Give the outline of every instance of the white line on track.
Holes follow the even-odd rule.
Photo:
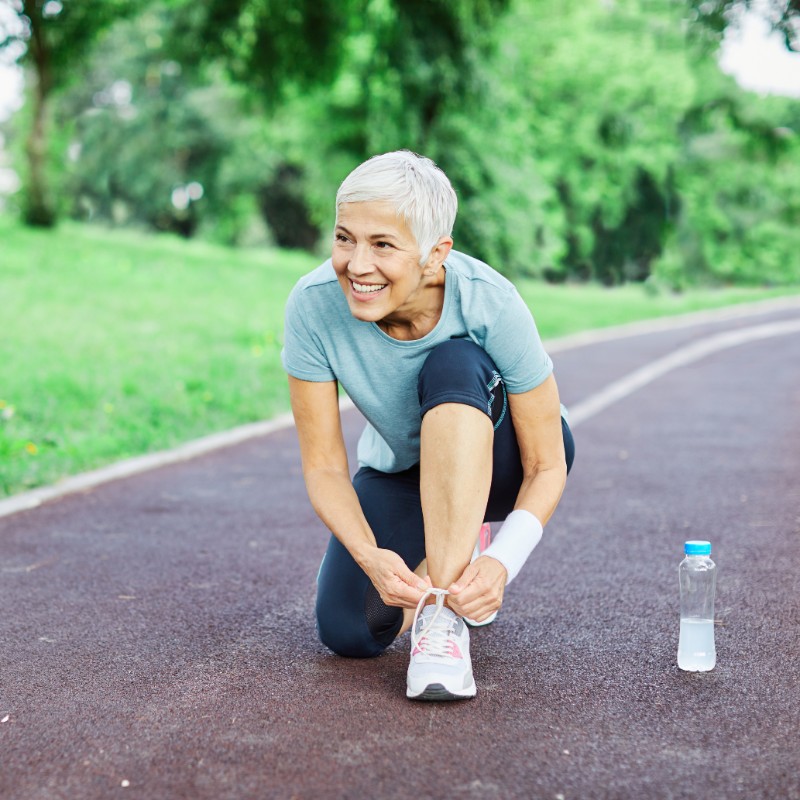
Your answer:
[[[684,347],[654,361],[618,380],[581,402],[570,406],[569,413],[569,422],[571,429],[584,422],[618,401],[626,397],[670,371],[697,361],[713,353],[749,342],[767,338],[800,332],[800,320],[788,320],[716,334]]]
[[[171,450],[156,452],[118,462],[105,467],[66,478],[53,485],[31,490],[0,501],[0,517],[38,506],[45,502],[67,495],[92,489],[102,484],[122,478],[126,478],[146,471],[186,460],[263,435],[293,426],[292,414],[283,414],[271,420],[246,425],[191,441]]]
[[[72,494],[89,490],[106,483],[193,458],[292,426],[292,414],[285,414],[271,420],[249,424],[192,441],[171,450],[144,455],[64,479],[56,484],[21,493],[0,501],[0,518],[36,507],[46,502]],[[627,396],[671,370],[689,364],[717,351],[758,339],[800,332],[800,320],[788,320],[717,334],[676,351],[639,369],[579,403],[571,405],[569,413],[570,427],[579,425],[617,401]],[[800,297],[790,297],[710,311],[694,313],[593,331],[546,342],[547,352],[558,352],[599,342],[686,327],[697,324],[738,319],[774,311],[800,309]],[[351,401],[343,399],[339,406],[344,410],[353,406]]]
[[[764,313],[800,310],[800,294],[767,300],[730,306],[721,308],[639,321],[611,327],[586,331],[546,341],[547,352],[551,354],[584,346],[654,333],[681,329],[698,325],[738,320]]]

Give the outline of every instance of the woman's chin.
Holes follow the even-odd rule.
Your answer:
[[[382,303],[374,302],[365,302],[354,298],[350,298],[349,306],[352,316],[359,320],[371,322],[377,322],[385,316],[385,311]]]

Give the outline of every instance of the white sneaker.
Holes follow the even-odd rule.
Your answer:
[[[417,607],[411,632],[411,656],[407,676],[407,698],[434,701],[464,699],[474,697],[476,692],[469,651],[469,632],[463,620],[443,604],[448,591],[441,589],[428,589]],[[436,604],[422,607],[429,594],[436,595]]]
[[[492,531],[490,523],[484,523],[481,527],[478,538],[473,551],[471,562],[476,560],[489,546],[492,540]],[[497,610],[483,621],[479,622],[467,617],[462,618],[471,627],[479,627],[491,624],[497,618]]]

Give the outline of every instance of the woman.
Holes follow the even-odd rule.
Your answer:
[[[451,249],[457,199],[446,175],[428,159],[404,150],[374,157],[355,169],[338,188],[332,258],[297,283],[287,303],[283,362],[288,375],[306,486],[313,507],[333,534],[318,575],[317,624],[321,640],[336,653],[352,657],[377,656],[398,636],[411,627],[412,650],[407,679],[407,697],[428,700],[463,699],[476,695],[469,654],[469,625],[491,623],[502,602],[504,590],[536,545],[561,496],[573,451],[572,437],[562,416],[556,383],[531,316],[512,284],[485,264]],[[351,481],[338,407],[339,383],[368,421],[358,445],[359,469]],[[491,542],[482,523],[490,519],[506,521]]]

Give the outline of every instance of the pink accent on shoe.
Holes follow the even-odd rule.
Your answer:
[[[447,646],[449,656],[460,659],[464,657],[456,642],[450,641]],[[426,655],[422,645],[427,641],[423,638],[411,653],[412,658],[419,654]]]
[[[492,532],[490,523],[484,523],[481,527],[479,535],[479,551],[482,552],[488,548],[492,539]]]
[[[463,656],[458,646],[453,640],[448,643],[448,650],[451,657],[460,659],[464,657]]]

